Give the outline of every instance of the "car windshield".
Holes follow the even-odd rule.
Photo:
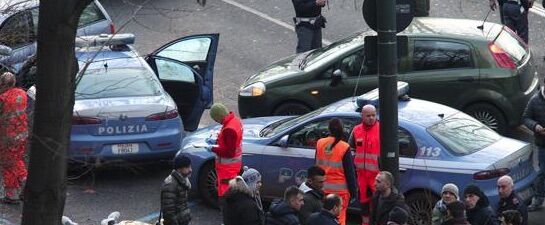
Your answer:
[[[263,137],[270,137],[282,132],[291,127],[294,125],[320,114],[325,108],[326,107],[321,108],[303,115],[298,117],[293,117],[283,120],[281,120],[271,124],[263,129],[261,133]]]
[[[85,99],[109,98],[122,97],[153,96],[160,95],[161,91],[160,85],[154,77],[154,74],[144,68],[110,68],[108,69],[95,69],[87,70],[81,78],[76,88],[75,95],[76,100]]]
[[[322,48],[316,49],[309,53],[304,60],[304,65],[299,67],[303,68],[307,66],[311,65],[328,56],[334,53],[338,53],[344,49],[348,47],[354,46],[359,45],[357,46],[363,45],[365,35],[361,34],[360,32],[342,40],[333,43],[327,46]]]
[[[437,140],[450,150],[457,154],[464,155],[470,154],[482,149],[498,141],[501,137],[500,135],[475,119],[464,113],[460,112],[442,120],[438,123],[427,128],[427,131]]]

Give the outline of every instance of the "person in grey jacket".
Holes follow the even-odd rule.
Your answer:
[[[174,169],[169,176],[165,179],[161,189],[161,211],[163,220],[163,225],[188,225],[191,219],[189,206],[188,205],[189,192],[191,188],[191,184],[189,180],[189,177],[192,171],[190,158],[182,154],[177,154],[173,161]]]
[[[539,154],[538,155],[539,159],[540,173],[537,178],[535,182],[535,195],[532,204],[528,207],[528,211],[535,211],[541,207],[545,198],[545,127],[545,82],[539,92],[534,95],[529,101],[525,110],[523,114],[524,125],[529,129],[534,132],[535,143],[539,150]]]
[[[448,183],[443,186],[442,191],[441,198],[436,204],[432,212],[432,225],[440,225],[444,222],[448,220],[448,218],[447,205],[459,199],[459,190],[457,186],[452,183]]]

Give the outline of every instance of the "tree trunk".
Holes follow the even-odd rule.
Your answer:
[[[84,8],[89,4],[92,0],[40,0],[37,55],[38,60],[37,67],[39,75],[36,82],[37,94],[33,132],[31,139],[31,146],[28,178],[24,192],[25,198],[23,212],[22,225],[60,225],[63,212],[66,195],[66,179],[67,151],[70,141],[71,120],[74,102],[74,86],[75,76],[78,70],[78,65],[75,58],[74,45],[79,17]]]

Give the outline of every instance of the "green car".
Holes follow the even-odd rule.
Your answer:
[[[538,89],[538,77],[530,51],[527,45],[505,26],[498,24],[465,19],[429,18],[415,18],[412,23],[402,34],[408,36],[408,45],[407,54],[398,60],[398,80],[410,83],[412,97],[433,101],[459,109],[473,116],[491,128],[503,133],[510,127],[521,124],[521,116],[528,100]],[[248,78],[239,90],[238,105],[240,115],[245,118],[278,115],[302,114],[347,97],[360,95],[378,86],[377,61],[364,59],[364,37],[375,34],[370,31],[353,35],[322,48],[296,54],[276,62]]]

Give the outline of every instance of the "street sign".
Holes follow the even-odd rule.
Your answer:
[[[396,14],[396,27],[397,33],[402,31],[409,26],[414,16],[414,0],[395,0],[396,2],[395,8]],[[364,19],[370,28],[378,32],[377,27],[377,0],[364,0],[362,8],[362,12]]]

